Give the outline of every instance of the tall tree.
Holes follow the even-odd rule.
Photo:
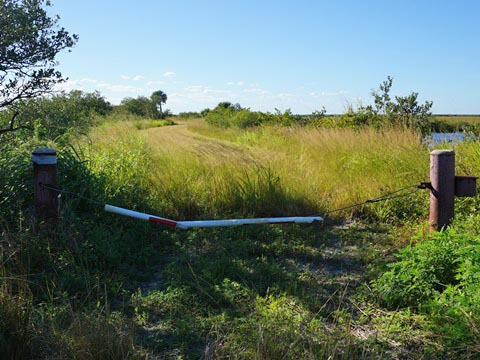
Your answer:
[[[59,16],[49,17],[45,8],[51,5],[49,0],[0,0],[0,110],[15,104],[18,100],[32,98],[51,92],[54,85],[63,81],[62,74],[54,68],[57,64],[56,56],[60,51],[70,48],[78,41],[78,35],[70,35],[64,28],[58,26]],[[0,134],[26,127],[22,125],[15,127],[16,112],[10,119],[7,129],[0,129]]]
[[[153,92],[151,96],[151,99],[153,103],[157,106],[159,113],[161,119],[163,116],[162,108],[162,104],[165,104],[167,100],[167,94],[160,90],[156,90],[158,91]]]

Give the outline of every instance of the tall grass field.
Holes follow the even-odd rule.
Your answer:
[[[448,230],[432,235],[428,233],[429,193],[415,186],[428,180],[430,151],[421,133],[399,126],[351,128],[262,125],[245,129],[212,127],[200,119],[175,119],[171,121],[123,120],[112,116],[96,123],[87,134],[77,135],[65,144],[53,141],[46,143],[34,138],[25,143],[3,145],[4,154],[16,154],[2,160],[2,212],[0,219],[2,250],[0,254],[0,353],[11,359],[40,358],[65,359],[137,359],[194,358],[285,359],[480,358],[480,259],[478,197],[456,200],[456,220]],[[59,150],[58,186],[67,191],[60,195],[60,220],[55,224],[38,224],[33,220],[29,187],[31,183],[30,154],[35,147],[48,145]],[[320,225],[268,225],[183,231],[103,212],[104,203],[178,220],[320,215],[326,220]],[[457,175],[480,175],[480,143],[474,140],[455,144]],[[365,202],[385,195],[384,201]],[[453,144],[438,144],[445,149]]]
[[[359,131],[348,129],[295,129],[279,127],[266,127],[254,130],[217,129],[207,126],[201,121],[192,121],[185,124],[164,128],[154,128],[136,132],[131,123],[120,122],[105,125],[95,130],[91,136],[92,150],[91,165],[95,172],[105,168],[104,160],[111,163],[112,157],[116,157],[115,162],[129,170],[125,175],[121,168],[112,168],[112,177],[108,182],[126,183],[126,176],[131,176],[130,182],[134,181],[140,184],[139,188],[147,191],[152,207],[159,213],[180,219],[195,218],[216,218],[220,216],[278,216],[320,214],[382,195],[396,189],[428,180],[429,164],[429,149],[424,146],[420,135],[408,130],[386,129],[380,133],[370,128]],[[354,210],[379,219],[397,221],[401,215],[388,204]],[[425,209],[422,197],[412,197],[411,201],[418,205],[417,211],[420,215]]]

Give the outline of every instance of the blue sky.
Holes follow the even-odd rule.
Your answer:
[[[426,1],[376,1],[236,0],[168,1],[54,0],[51,12],[60,15],[60,25],[81,38],[72,51],[59,54],[59,68],[69,79],[63,89],[99,90],[111,103],[117,104],[125,97],[147,96],[161,88],[168,96],[167,107],[175,113],[214,107],[219,101],[230,101],[255,110],[270,111],[289,108],[296,113],[309,113],[325,106],[327,113],[342,113],[348,105],[371,104],[370,91],[390,75],[394,78],[392,95],[406,95],[413,91],[418,92],[421,101],[432,100],[434,113],[480,114],[480,1]]]

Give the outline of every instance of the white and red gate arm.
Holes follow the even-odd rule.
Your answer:
[[[206,227],[222,227],[259,224],[276,224],[299,223],[312,223],[316,221],[323,221],[323,218],[318,216],[302,217],[287,217],[265,218],[238,219],[216,220],[183,221],[176,221],[130,210],[106,204],[105,207],[105,211],[127,216],[151,222],[158,223],[169,226],[184,229]]]

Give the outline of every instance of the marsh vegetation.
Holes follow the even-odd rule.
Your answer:
[[[479,289],[478,198],[457,200],[457,219],[450,230],[431,236],[427,231],[428,193],[410,190],[404,197],[328,213],[427,180],[429,152],[418,129],[399,125],[349,127],[270,123],[246,128],[210,126],[204,119],[147,120],[109,108],[104,114],[98,98],[78,93],[43,101],[43,106],[28,107],[42,112],[60,102],[73,103],[94,101],[90,111],[66,112],[64,117],[41,117],[50,121],[55,118],[60,133],[51,138],[38,122],[38,132],[20,131],[3,138],[1,168],[2,247],[1,258],[1,351],[13,358],[163,358],[167,357],[204,358],[232,357],[243,358],[441,358],[453,356],[474,357],[479,355]],[[192,219],[266,216],[325,215],[324,225],[259,226],[225,229],[174,230],[105,213],[99,203],[107,203],[176,219]],[[43,144],[59,149],[59,186],[83,197],[62,194],[59,221],[54,228],[35,223],[32,212],[30,152]],[[478,174],[479,142],[469,141],[455,144],[458,173]],[[77,119],[84,119],[89,126],[78,131]]]

